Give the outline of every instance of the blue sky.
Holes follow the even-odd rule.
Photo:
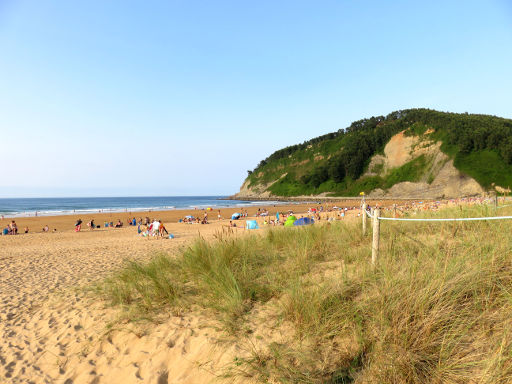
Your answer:
[[[231,194],[237,191],[248,171],[274,150],[349,126],[352,121],[405,108],[426,107],[445,111],[483,113],[512,118],[512,2],[506,0],[468,1],[161,1],[48,1],[0,0],[0,147],[4,165],[0,173],[0,197],[31,196],[190,195]]]

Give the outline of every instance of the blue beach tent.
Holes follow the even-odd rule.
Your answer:
[[[246,228],[249,229],[259,229],[259,227],[256,220],[247,220],[246,223]]]
[[[308,217],[303,217],[293,222],[293,225],[296,226],[300,226],[309,225],[314,223],[314,220]]]
[[[238,220],[241,216],[241,214],[239,213],[234,213],[231,217],[232,220]]]

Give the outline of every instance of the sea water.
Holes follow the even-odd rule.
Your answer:
[[[258,205],[264,205],[283,204],[283,202],[238,200],[225,200],[226,196],[160,196],[156,197],[109,197],[57,198],[0,198],[0,215],[7,217],[27,217],[93,213],[155,211],[181,209],[201,209],[209,207],[216,209],[234,207],[244,207]]]

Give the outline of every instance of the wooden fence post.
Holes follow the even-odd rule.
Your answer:
[[[367,220],[366,207],[367,207],[366,203],[363,203],[362,206],[362,233],[364,237],[366,234]]]
[[[380,213],[380,209],[376,208],[373,213],[373,231],[372,254],[372,266],[375,267],[377,262],[379,250],[380,230],[380,223],[379,219]]]

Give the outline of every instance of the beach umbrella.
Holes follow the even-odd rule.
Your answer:
[[[238,220],[240,218],[241,214],[239,213],[234,213],[231,217],[232,220]]]
[[[185,217],[185,218],[190,219],[194,219],[194,216],[188,215],[186,216]]]

